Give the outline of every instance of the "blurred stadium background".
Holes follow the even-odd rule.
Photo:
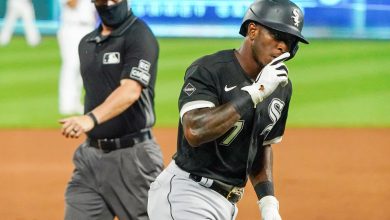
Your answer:
[[[311,45],[302,45],[298,56],[289,62],[290,74],[295,89],[289,119],[289,126],[324,127],[390,127],[390,104],[390,79],[388,58],[390,57],[390,2],[383,0],[294,0],[305,12],[305,26],[303,32],[311,41]],[[239,47],[242,39],[237,32],[246,7],[252,2],[248,0],[227,1],[223,0],[168,0],[131,0],[133,12],[148,22],[159,39],[161,49],[156,96],[157,126],[170,127],[177,125],[177,99],[185,69],[191,62],[200,56],[223,49]],[[25,127],[58,127],[56,121],[60,116],[57,112],[57,91],[60,60],[56,36],[60,11],[57,0],[33,0],[36,12],[37,24],[44,37],[39,47],[29,48],[24,41],[22,23],[18,23],[15,31],[16,35],[8,46],[0,47],[0,127],[20,128]],[[0,29],[3,24],[6,1],[0,0]]]
[[[274,176],[282,217],[289,220],[302,219],[318,220],[331,219],[343,220],[358,219],[390,219],[389,201],[390,195],[390,162],[388,158],[390,151],[390,70],[390,0],[292,0],[303,8],[305,15],[304,35],[310,39],[310,45],[301,45],[297,56],[287,63],[294,88],[285,138],[281,145],[274,147]],[[44,37],[38,47],[29,47],[24,39],[22,24],[18,23],[11,43],[0,48],[0,136],[2,151],[0,155],[0,218],[17,220],[48,219],[61,219],[63,215],[63,193],[73,168],[71,158],[74,150],[82,140],[69,140],[60,136],[58,119],[62,117],[58,112],[58,80],[61,63],[56,35],[60,12],[58,0],[33,0],[36,12],[37,24]],[[166,165],[175,150],[178,116],[177,101],[185,69],[192,62],[199,57],[222,49],[239,48],[242,40],[238,33],[241,19],[251,0],[131,0],[134,13],[148,22],[157,36],[160,44],[159,72],[156,86],[157,139],[162,146]],[[249,185],[243,200],[239,204],[238,220],[260,219],[254,192]],[[0,32],[3,25],[6,0],[0,0]]]

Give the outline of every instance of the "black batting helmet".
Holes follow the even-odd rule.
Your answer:
[[[248,24],[251,20],[268,28],[295,36],[299,41],[307,44],[309,43],[304,37],[301,33],[303,26],[304,21],[304,17],[302,12],[300,8],[294,3],[288,0],[258,0],[251,4],[244,17],[241,26],[239,33],[243,36],[246,36]],[[290,50],[291,55],[290,59],[294,56],[298,48],[297,42]]]

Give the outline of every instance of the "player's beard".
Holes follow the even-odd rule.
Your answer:
[[[108,5],[100,6],[96,6],[96,9],[103,23],[107,26],[115,28],[119,26],[124,22],[128,15],[128,7],[127,0],[124,0],[114,5],[106,6]]]

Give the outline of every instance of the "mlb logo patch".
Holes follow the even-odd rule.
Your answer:
[[[105,53],[103,56],[103,64],[116,64],[120,63],[120,53],[118,52],[108,52],[110,53]]]

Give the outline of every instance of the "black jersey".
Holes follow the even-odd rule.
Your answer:
[[[108,36],[101,36],[101,27],[84,37],[80,42],[79,49],[81,69],[81,73],[85,89],[85,112],[89,112],[100,104],[120,85],[120,81],[127,78],[138,81],[143,87],[140,98],[130,107],[121,114],[114,118],[104,123],[100,124],[87,134],[93,138],[117,138],[143,129],[152,127],[155,123],[154,102],[154,91],[157,68],[157,62],[159,50],[157,40],[149,28],[143,21],[131,14],[122,25],[116,29]]]
[[[283,87],[279,86],[273,93],[262,102],[257,105],[257,111],[254,109],[248,111],[237,121],[233,127],[217,140],[207,143],[195,148],[191,147],[185,138],[181,122],[179,122],[178,137],[178,148],[174,158],[178,166],[191,173],[210,178],[219,180],[223,182],[237,186],[245,186],[247,179],[247,165],[249,148],[255,112],[261,115],[260,123],[257,123],[255,127],[256,131],[258,146],[262,147],[263,145],[272,144],[280,142],[284,132],[292,89],[291,82],[287,86]],[[187,69],[181,93],[179,99],[179,103],[180,117],[182,118],[185,113],[194,109],[215,107],[248,94],[240,89],[254,82],[245,73],[234,54],[234,50],[226,50],[210,55],[201,58],[196,61]]]

